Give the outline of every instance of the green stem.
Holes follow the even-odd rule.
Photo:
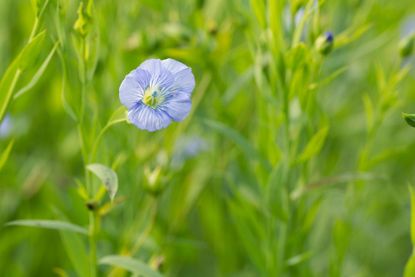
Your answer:
[[[97,263],[96,246],[96,235],[99,228],[99,219],[95,211],[90,211],[89,214],[89,245],[90,249],[89,253],[90,263],[90,276],[93,277],[97,276],[96,267]]]
[[[22,72],[20,69],[17,69],[12,80],[6,95],[5,102],[0,104],[0,122],[1,122],[6,112],[7,107],[10,102],[11,98],[12,100],[12,95],[15,88]]]
[[[29,44],[32,41],[36,34],[39,24],[39,18],[37,17],[36,16],[34,24],[32,28],[31,33],[29,37],[28,42]]]

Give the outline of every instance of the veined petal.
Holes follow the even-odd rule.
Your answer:
[[[175,121],[182,121],[189,113],[191,109],[191,102],[190,95],[181,93],[183,94],[173,94],[169,95],[163,103],[158,109],[165,112],[166,113]]]
[[[194,88],[195,84],[195,80],[191,68],[180,62],[169,58],[161,61],[163,67],[172,73],[174,77],[174,83],[170,90],[179,90],[188,94],[191,94]]]
[[[170,71],[170,72],[174,74],[184,69],[190,68],[189,67],[182,63],[170,58],[166,59],[161,61],[163,67]]]
[[[145,105],[146,104],[139,103],[133,109],[129,110],[128,115],[129,120],[136,126],[141,129],[144,129],[152,132],[166,127],[171,123],[171,118],[163,111],[151,108]]]
[[[148,86],[150,82],[151,75],[146,71],[139,69],[137,69],[130,72],[125,78],[121,84],[119,90],[119,94],[120,102],[129,109],[138,103],[142,99],[145,90]]]
[[[145,61],[138,67],[141,69],[146,71],[150,73],[151,77],[150,84],[151,87],[158,87],[163,88],[169,87],[173,84],[174,80],[174,78],[173,74],[162,66],[161,60],[157,59],[150,59]]]
[[[174,74],[174,86],[184,92],[190,95],[192,93],[195,86],[195,81],[194,76],[191,69],[190,68],[186,68]]]

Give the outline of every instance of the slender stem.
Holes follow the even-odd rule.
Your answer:
[[[113,125],[109,124],[106,124],[101,130],[100,132],[94,141],[92,148],[92,150],[89,158],[89,162],[91,162],[95,159],[97,148],[100,142],[102,137],[107,130]]]
[[[0,104],[0,122],[1,122],[6,112],[7,107],[10,102],[11,98],[12,100],[12,95],[15,88],[22,72],[20,69],[17,69],[12,80],[6,95],[5,102]]]
[[[81,150],[83,159],[84,167],[85,181],[87,190],[90,198],[93,199],[94,195],[94,189],[92,184],[89,178],[89,173],[86,167],[89,161],[90,157],[88,154],[87,147],[84,136],[83,132],[83,128],[85,120],[85,114],[87,82],[86,63],[85,55],[86,51],[86,43],[85,38],[82,38],[80,45],[80,70],[81,92],[81,103],[79,112],[78,131],[80,139],[81,145]],[[99,229],[99,217],[93,208],[89,213],[89,247],[90,277],[97,277],[97,250],[96,235]]]
[[[97,257],[96,252],[96,237],[97,231],[99,227],[98,217],[95,211],[90,211],[89,214],[89,242],[90,248],[89,252],[90,264],[90,275],[91,277],[95,277],[97,275],[96,272]]]
[[[29,37],[28,42],[29,44],[32,41],[36,34],[39,24],[39,18],[37,17],[36,16],[34,24],[32,28],[31,33]]]

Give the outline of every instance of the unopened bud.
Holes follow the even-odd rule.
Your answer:
[[[399,50],[401,57],[405,58],[410,56],[412,53],[414,47],[415,39],[415,33],[412,33],[412,34],[403,38],[399,43]]]
[[[326,32],[318,37],[315,43],[316,48],[321,54],[326,55],[332,51],[334,42],[334,37],[332,33],[330,32]]]
[[[92,1],[87,1],[89,2],[85,5],[83,1],[82,0],[79,4],[77,12],[78,16],[73,28],[80,36],[85,37],[89,32],[90,27],[91,29],[92,15]]]
[[[151,171],[149,167],[145,167],[144,172],[145,180],[144,184],[144,188],[150,193],[154,195],[157,195],[161,193],[164,187],[164,186],[161,179],[161,167],[158,167]]]
[[[402,113],[402,116],[407,123],[409,125],[413,127],[415,127],[415,114],[412,114]]]

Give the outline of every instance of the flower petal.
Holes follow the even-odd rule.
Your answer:
[[[148,86],[150,82],[151,76],[148,72],[140,69],[135,69],[128,74],[123,81],[120,86],[119,90],[119,94],[120,102],[129,109],[138,103],[142,99],[145,90]]]
[[[182,70],[174,75],[176,88],[177,87],[184,92],[190,95],[192,92],[195,86],[195,80],[191,69],[187,67],[187,69]]]
[[[190,68],[189,67],[182,63],[170,58],[169,58],[161,61],[163,67],[165,68],[169,71],[174,74],[184,69]]]
[[[190,95],[182,93],[176,93],[168,95],[168,96],[163,103],[159,108],[160,110],[165,112],[166,113],[175,121],[182,121],[189,113],[191,109],[191,102]]]
[[[171,90],[175,90],[178,89],[188,94],[191,94],[194,88],[195,84],[195,80],[191,68],[190,68],[184,64],[173,59],[168,58],[170,59],[166,59],[161,62],[164,68],[165,68],[171,72],[174,76],[174,84]]]
[[[157,59],[150,59],[145,61],[138,67],[150,73],[151,77],[150,84],[151,87],[157,87],[164,88],[169,87],[173,84],[174,80],[174,77],[171,72],[166,69],[162,66],[161,60]]]
[[[129,110],[128,115],[129,120],[136,126],[141,129],[147,130],[152,132],[166,127],[171,123],[171,118],[163,111],[151,108],[140,102],[140,103],[136,105],[133,109]]]

